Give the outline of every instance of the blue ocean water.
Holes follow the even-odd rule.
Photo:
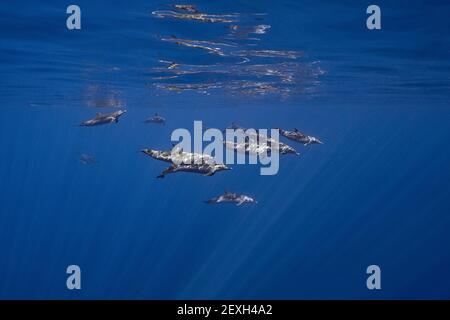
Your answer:
[[[366,29],[368,1],[317,1],[277,0],[195,1],[199,11],[214,14],[232,22],[211,22],[154,15],[152,11],[174,11],[169,1],[76,1],[82,12],[82,30],[67,30],[66,25],[68,2],[46,1],[4,1],[0,7],[0,264],[0,298],[59,299],[205,299],[220,298],[311,299],[450,298],[450,253],[447,246],[450,242],[450,44],[449,1],[376,1],[382,12],[382,30]],[[192,129],[194,120],[202,120],[207,127],[224,128],[234,121],[246,127],[298,129],[320,138],[325,144],[306,147],[284,139],[301,153],[300,157],[289,155],[281,157],[280,172],[274,176],[261,176],[257,165],[239,165],[210,177],[178,172],[158,181],[155,177],[166,166],[136,151],[144,148],[169,149],[171,132],[178,127]],[[202,202],[227,190],[253,195],[259,204],[237,207],[231,204],[209,205]],[[88,128],[77,125],[99,112],[110,112],[122,108],[129,110],[118,123]],[[378,264],[382,271],[382,290],[366,289],[366,266]],[[66,268],[73,263],[82,269],[82,290],[66,289]],[[157,112],[167,119],[166,125],[144,124],[143,120]],[[300,57],[277,56],[260,50],[293,51]],[[96,161],[90,165],[79,162],[80,154],[92,155]],[[255,25],[271,26],[262,33],[251,33]],[[180,63],[180,67],[167,69],[170,62]],[[210,48],[221,48],[219,55]]]

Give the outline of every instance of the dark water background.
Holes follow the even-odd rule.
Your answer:
[[[382,11],[382,30],[370,31],[365,27],[367,1],[204,1],[196,2],[200,11],[211,13],[240,13],[239,23],[244,26],[263,24],[272,26],[255,40],[229,38],[229,23],[207,23],[152,17],[153,10],[171,10],[163,1],[76,1],[82,12],[82,30],[69,32],[66,27],[66,8],[71,2],[47,1],[3,1],[0,10],[0,298],[438,298],[449,298],[450,234],[450,62],[450,6],[448,1],[376,1]],[[154,177],[166,166],[135,152],[144,147],[169,149],[170,135],[175,128],[192,128],[194,120],[203,120],[206,126],[224,128],[233,121],[250,128],[297,128],[325,140],[325,145],[305,147],[290,142],[302,155],[282,157],[278,176],[260,176],[258,166],[234,166],[234,170],[211,177],[179,173],[158,181]],[[242,91],[238,81],[265,81],[269,76],[217,74],[217,70],[231,70],[241,59],[234,56],[222,56],[160,40],[172,36],[185,39],[234,42],[238,49],[261,49],[301,51],[304,56],[294,59],[251,57],[247,64],[295,63],[295,82],[286,87],[284,82],[276,82],[272,93]],[[216,72],[204,72],[172,79],[155,80],[162,60],[213,67]],[[226,189],[249,194],[258,199],[258,205],[239,207],[231,205],[209,206],[202,202]],[[120,106],[128,110],[119,123],[93,128],[77,127],[78,123],[100,112],[114,111]],[[366,266],[377,263],[382,268],[382,291],[366,290]],[[77,263],[82,269],[82,291],[66,290],[66,266]],[[219,82],[216,89],[173,91],[163,90],[157,84],[209,84]],[[157,112],[168,118],[165,126],[142,124],[143,119]],[[96,156],[96,164],[83,165],[79,160],[79,152]]]

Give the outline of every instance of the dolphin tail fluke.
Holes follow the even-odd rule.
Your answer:
[[[165,175],[163,174],[161,174],[155,177],[158,179],[161,179],[165,177]]]

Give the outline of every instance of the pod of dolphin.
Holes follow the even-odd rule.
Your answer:
[[[291,59],[297,59],[303,56],[303,52],[293,51],[284,51],[268,49],[255,49],[253,44],[251,49],[247,49],[238,43],[227,41],[230,39],[238,41],[252,41],[261,39],[249,35],[261,35],[267,32],[272,26],[264,24],[242,26],[238,24],[241,17],[240,13],[224,14],[209,14],[200,12],[194,4],[172,4],[169,10],[157,10],[152,12],[153,17],[165,19],[188,20],[203,23],[221,23],[228,24],[229,35],[223,40],[218,41],[183,39],[174,36],[161,37],[160,40],[188,48],[198,49],[202,52],[222,57],[231,57],[240,60],[235,64],[188,65],[179,62],[160,60],[166,67],[152,69],[151,72],[155,75],[154,79],[166,82],[154,83],[156,87],[171,91],[181,92],[185,90],[195,90],[199,92],[207,92],[212,89],[222,88],[241,93],[255,95],[263,95],[269,93],[289,94],[293,91],[302,91],[318,84],[317,77],[324,73],[315,62],[309,63],[283,62],[250,64],[250,59],[256,58]],[[195,173],[207,176],[212,176],[218,172],[232,170],[227,165],[216,162],[212,156],[205,154],[193,153],[174,148],[173,150],[165,150],[142,149],[141,152],[156,160],[171,164],[156,177],[160,179],[169,174],[180,172]],[[225,147],[239,153],[250,154],[262,154],[275,151],[283,155],[289,154],[300,155],[295,149],[287,144],[262,135],[258,131],[247,136],[247,140],[241,144],[230,141],[223,141]],[[247,195],[226,191],[222,194],[205,201],[205,203],[214,204],[230,202],[238,206],[249,203],[258,203],[255,199]],[[232,78],[219,82],[197,83],[173,83],[167,82],[172,79],[194,75],[201,73],[207,73],[228,76]],[[119,122],[119,118],[125,114],[127,110],[120,110],[110,113],[97,113],[94,118],[81,122],[80,126],[89,127]],[[277,128],[281,136],[306,146],[313,144],[323,144],[318,138],[303,133],[296,129],[291,131]],[[156,113],[143,121],[144,123],[165,125],[167,119]],[[96,163],[92,156],[82,154],[79,161],[84,164]],[[250,75],[256,76],[259,80],[253,81],[238,79]],[[227,128],[234,129],[245,129],[233,123]],[[268,142],[264,146],[256,142],[262,138]],[[257,20],[263,14],[255,14]]]
[[[233,169],[224,164],[217,163],[211,155],[188,152],[186,152],[179,148],[174,148],[171,150],[166,150],[142,149],[141,152],[153,159],[172,164],[162,171],[156,178],[164,178],[166,175],[179,172],[195,173],[207,176],[213,176],[216,172],[227,171]],[[225,147],[246,154],[260,154],[268,152],[276,151],[283,155],[286,154],[300,155],[294,148],[284,143],[275,140],[256,131],[255,133],[251,132],[247,135],[248,140],[241,143],[237,143],[230,141],[223,141]],[[118,123],[120,117],[126,113],[126,110],[119,110],[111,113],[97,113],[95,117],[81,122],[79,126],[90,127],[114,123]],[[228,202],[236,203],[237,206],[247,203],[257,203],[257,201],[248,195],[234,193],[226,191],[222,194],[204,202],[210,204],[214,204]],[[302,144],[306,146],[313,144],[323,144],[323,142],[317,138],[303,133],[296,129],[292,131],[280,129],[278,129],[281,135],[286,138]],[[145,120],[144,123],[162,124],[166,124],[166,119],[158,114],[155,115]],[[84,154],[80,154],[80,162],[84,164],[90,164],[95,163],[95,159],[91,156]],[[244,130],[244,128],[232,123],[228,128],[236,130]],[[266,140],[268,144],[261,145],[257,143],[262,138]]]

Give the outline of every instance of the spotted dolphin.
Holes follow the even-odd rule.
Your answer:
[[[106,124],[111,123],[118,123],[119,118],[125,113],[126,113],[126,110],[120,110],[110,113],[97,113],[95,117],[95,118],[84,121],[79,125],[81,126],[94,126]]]
[[[283,130],[284,129],[279,129],[280,134],[285,137],[289,139],[303,144],[307,146],[311,144],[323,144],[323,142],[319,140],[319,139],[313,136],[310,136],[300,132],[296,127],[293,131]]]
[[[205,202],[205,203],[212,204],[216,204],[225,202],[229,202],[236,203],[237,207],[245,203],[257,203],[257,201],[251,197],[243,194],[239,194],[226,191],[223,194],[206,201]]]
[[[207,176],[212,176],[217,172],[226,170],[230,170],[232,169],[223,164],[215,164],[211,165],[207,164],[182,164],[178,165],[174,164],[169,167],[163,170],[161,174],[156,177],[159,178],[164,178],[167,174],[179,172],[183,172],[198,173]]]
[[[150,149],[142,149],[141,152],[153,158],[154,159],[166,162],[176,163],[178,164],[182,163],[187,164],[215,164],[214,157],[210,156],[211,155],[204,154],[185,152],[180,148],[174,146],[174,149],[167,151],[162,151]]]
[[[166,121],[166,119],[157,113],[155,113],[154,116],[148,118],[143,122],[148,123],[153,123],[165,125]]]

